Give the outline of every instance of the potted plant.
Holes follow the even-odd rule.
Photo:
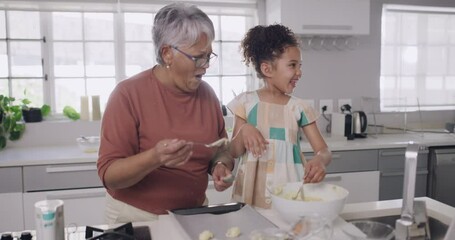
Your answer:
[[[21,100],[22,106],[22,112],[23,118],[25,122],[41,122],[43,118],[43,117],[47,116],[50,112],[50,106],[46,104],[44,104],[41,108],[35,107],[31,107],[28,105],[32,102],[28,99],[26,98]]]
[[[0,150],[6,147],[7,140],[14,141],[20,139],[20,138],[25,130],[25,124],[22,122],[20,122],[22,117],[22,106],[14,104],[15,98],[9,97],[0,94],[0,116],[1,114],[0,123]]]

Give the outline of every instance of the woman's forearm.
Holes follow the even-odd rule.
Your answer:
[[[148,174],[152,171],[157,168],[161,165],[158,161],[153,161],[154,151],[150,150],[135,155],[130,157],[115,160],[107,169],[104,176],[104,183],[108,189],[121,189],[129,187],[134,185],[140,181]]]

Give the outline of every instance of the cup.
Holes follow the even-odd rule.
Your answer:
[[[36,234],[36,239],[41,240],[60,240],[65,239],[64,232],[64,221],[63,200],[44,200],[35,203],[35,212]]]

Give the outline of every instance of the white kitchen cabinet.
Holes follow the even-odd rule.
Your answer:
[[[291,28],[296,34],[317,35],[365,35],[369,34],[370,16],[370,0],[339,0],[335,1],[331,0],[266,0],[266,20],[268,24],[277,23],[281,23]]]
[[[0,223],[0,232],[15,231],[20,231],[24,229],[23,216],[22,218],[23,213],[22,204],[22,192],[18,193],[0,193],[0,215],[3,219]]]
[[[54,191],[36,192],[24,193],[23,199],[24,205],[24,213],[25,229],[35,229],[34,204],[39,201],[48,199],[59,199],[64,201],[64,214],[65,226],[72,224],[76,224],[77,226],[96,225],[104,224],[104,220],[105,200],[106,192],[105,188],[95,188],[91,189],[80,189],[70,190]]]
[[[366,171],[364,172],[338,173],[327,174],[324,180],[324,182],[340,186],[348,190],[349,191],[349,195],[346,201],[348,203],[354,203],[372,201],[379,201],[379,185],[380,171]]]
[[[102,185],[97,173],[96,163],[80,163],[76,164],[55,164],[47,165],[25,166],[23,168],[24,189],[23,202],[25,228],[34,228],[34,203],[41,200],[50,199],[60,199],[64,201],[64,212],[66,225],[73,223],[79,226],[90,225],[98,225],[104,223],[104,215],[106,190]]]
[[[213,181],[209,181],[208,186],[206,192],[206,197],[208,198],[209,204],[208,202],[209,205],[220,204],[226,203],[233,202],[232,197],[232,191],[233,187],[232,186],[224,191],[220,192],[219,192],[215,189]]]
[[[21,167],[7,167],[3,168],[0,168],[0,215],[2,219],[0,222],[0,232],[10,231],[14,231],[23,230],[24,226],[22,215],[23,215],[23,211],[22,204],[23,200],[22,195],[22,171]]]
[[[323,182],[325,182],[340,186],[345,188],[349,191],[349,195],[347,199],[347,203],[354,203],[368,201],[375,201],[379,200],[379,187],[380,173],[378,170],[378,150],[357,150],[353,151],[332,151],[332,162],[326,167],[327,174]],[[308,162],[313,158],[313,153],[303,153]]]
[[[403,197],[405,158],[406,148],[397,148],[395,149],[383,149],[379,150],[379,169],[381,173],[380,180],[380,200],[399,199]],[[428,148],[421,146],[418,155],[415,191],[415,196],[420,197],[427,196],[427,180],[429,171],[428,170]]]

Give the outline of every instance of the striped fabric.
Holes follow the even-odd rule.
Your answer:
[[[233,199],[237,201],[263,208],[270,208],[271,204],[271,199],[270,192],[266,189],[271,189],[284,183],[294,181],[300,181],[299,174],[303,172],[302,163],[305,161],[300,149],[300,139],[302,132],[301,127],[316,121],[319,116],[315,111],[302,100],[292,96],[286,105],[275,104],[260,101],[256,91],[242,93],[238,96],[227,105],[231,112],[235,115],[245,120],[250,124],[256,127],[269,142],[267,151],[259,158],[254,158],[251,153],[246,152],[241,158],[237,173],[233,191]]]

